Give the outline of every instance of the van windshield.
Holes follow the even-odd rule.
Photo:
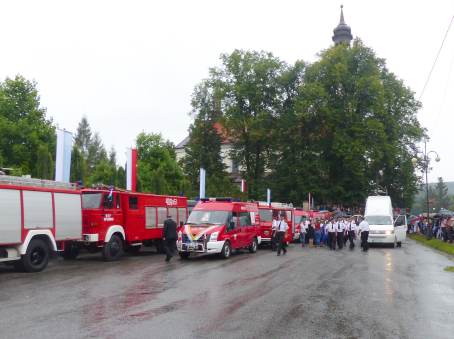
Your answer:
[[[227,211],[203,210],[193,210],[190,215],[187,221],[188,224],[194,224],[199,225],[203,224],[210,225],[224,225],[228,223],[228,221],[231,217],[231,212]]]
[[[102,197],[102,193],[83,193],[82,196],[82,208],[85,209],[96,209],[100,208],[101,201]]]
[[[392,225],[393,223],[392,218],[389,216],[370,216],[370,215],[365,217],[366,221],[371,225]]]

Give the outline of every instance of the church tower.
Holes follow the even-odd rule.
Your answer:
[[[334,34],[332,38],[336,46],[337,44],[344,43],[350,45],[350,43],[353,38],[351,33],[351,29],[345,22],[343,12],[343,5],[341,5],[341,10],[340,21],[337,27],[333,30]]]

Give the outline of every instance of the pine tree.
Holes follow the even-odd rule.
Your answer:
[[[76,134],[75,139],[75,144],[81,151],[85,159],[88,155],[88,149],[92,142],[92,134],[90,126],[86,117],[84,116],[79,123]]]
[[[441,208],[448,209],[450,206],[450,198],[448,195],[448,188],[444,181],[442,177],[439,177],[436,185],[433,191],[434,191],[435,209],[438,212]]]

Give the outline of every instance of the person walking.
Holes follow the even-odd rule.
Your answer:
[[[176,251],[177,230],[177,225],[175,221],[172,219],[171,215],[168,215],[166,220],[164,221],[163,236],[164,247],[166,255],[166,260],[164,261],[169,262],[175,253]]]
[[[363,250],[363,251],[367,252],[369,247],[368,242],[369,228],[369,224],[363,217],[362,220],[359,225],[359,230],[361,233],[361,246]]]
[[[315,220],[314,231],[314,242],[315,246],[320,246],[321,232],[321,224],[319,219],[317,219]]]
[[[354,249],[355,245],[354,240],[356,237],[356,223],[354,219],[355,218],[352,218],[349,223],[347,228],[348,236],[349,243],[350,243],[349,247],[352,251]]]
[[[271,250],[274,251],[277,249],[277,230],[279,221],[278,218],[277,214],[275,215],[273,215],[272,225],[271,238]]]
[[[333,225],[333,220],[329,220],[326,225],[326,229],[328,233],[328,243],[329,247],[331,250],[335,250],[336,246],[336,231],[334,223]]]
[[[280,255],[282,249],[284,256],[287,252],[287,248],[286,250],[287,245],[286,242],[285,235],[288,229],[289,228],[287,223],[285,220],[285,214],[281,214],[280,216],[280,220],[278,224],[277,231],[277,239],[278,243],[277,252],[277,256],[281,256]]]
[[[340,250],[341,248],[342,250],[344,243],[344,234],[345,226],[342,220],[338,220],[337,225],[336,232],[338,233],[336,234],[337,240],[337,244]]]
[[[302,220],[300,224],[300,239],[302,247],[305,247],[305,244],[307,229],[305,220]]]

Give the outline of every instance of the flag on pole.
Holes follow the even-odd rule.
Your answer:
[[[241,182],[241,192],[243,193],[247,192],[247,184],[245,179],[242,179]]]
[[[73,134],[65,130],[57,129],[56,133],[57,135],[56,157],[55,168],[55,180],[69,183],[70,181],[71,156],[73,141]]]
[[[137,177],[136,173],[137,169],[137,149],[132,148],[127,150],[127,156],[126,177],[127,182],[126,183],[126,189],[135,192],[136,190]]]
[[[205,198],[205,194],[206,176],[206,172],[204,168],[200,168],[199,189],[199,195],[200,199],[204,199]]]

